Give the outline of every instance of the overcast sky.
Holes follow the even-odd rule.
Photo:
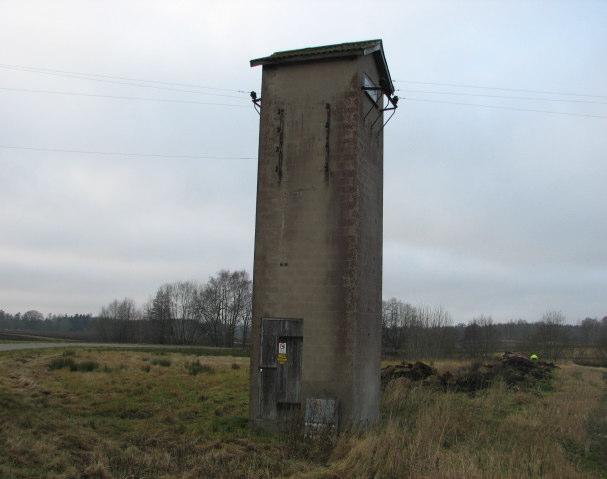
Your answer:
[[[607,2],[317,2],[156,2],[0,1],[0,145],[30,148],[193,156],[198,158],[134,157],[0,148],[0,309],[11,312],[37,309],[45,313],[97,312],[102,304],[125,295],[143,303],[163,282],[186,279],[204,280],[221,268],[252,270],[258,117],[241,91],[260,90],[261,70],[249,68],[248,60],[281,50],[382,37],[391,74],[404,101],[385,131],[384,298],[396,296],[415,304],[442,305],[460,322],[484,312],[498,321],[520,318],[536,321],[546,309],[561,309],[570,321],[607,314]],[[6,68],[15,66],[109,75],[103,82]],[[110,76],[225,88],[216,90],[157,83],[133,85]],[[577,116],[464,105],[460,103],[591,115]],[[108,96],[168,99],[199,103],[159,102]],[[80,93],[105,97],[65,95],[9,89]],[[243,159],[207,159],[203,156]]]

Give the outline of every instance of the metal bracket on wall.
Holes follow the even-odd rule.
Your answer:
[[[389,117],[383,124],[378,133],[382,131],[387,124],[391,119],[395,112],[398,106],[399,96],[388,94],[382,87],[375,87],[363,86],[361,90],[368,91],[376,91],[380,93],[378,100],[371,107],[364,116],[363,122],[369,114],[374,108],[378,108],[379,112],[376,118],[371,125],[372,129],[381,116],[381,113],[388,111],[393,111]],[[380,106],[380,102],[385,95],[388,101],[388,106],[384,107]]]
[[[261,102],[261,97],[258,98],[256,92],[251,90],[250,94],[254,108],[260,116]]]

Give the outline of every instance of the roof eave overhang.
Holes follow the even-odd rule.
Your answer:
[[[393,83],[387,63],[383,50],[384,49],[379,49],[379,55],[375,55],[376,60],[378,63],[378,67],[380,71],[384,71],[386,83],[387,88],[390,95],[394,93],[395,89]]]
[[[250,67],[263,66],[267,66],[308,62],[313,62],[325,60],[329,60],[339,58],[353,58],[373,54],[375,58],[378,69],[384,74],[387,88],[390,95],[395,91],[381,43],[368,48],[353,50],[346,52],[332,52],[320,54],[300,55],[295,55],[291,57],[264,57],[251,60]]]
[[[351,58],[364,55],[365,50],[354,50],[346,53],[342,52],[337,52],[320,54],[310,55],[300,55],[289,57],[280,57],[276,58],[268,57],[250,60],[251,67],[259,66],[284,64],[285,63],[295,63],[321,61],[326,59],[345,58]]]

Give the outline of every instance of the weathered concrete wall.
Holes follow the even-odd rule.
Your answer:
[[[358,281],[357,290],[356,347],[353,357],[353,367],[356,372],[353,383],[353,403],[352,419],[356,421],[374,418],[378,415],[380,396],[381,326],[382,284],[383,208],[383,132],[379,132],[384,122],[381,117],[371,129],[371,124],[377,117],[377,113],[374,109],[364,122],[359,122],[357,170],[358,198],[358,236],[357,267]],[[370,76],[378,84],[374,60],[368,56],[359,59],[360,71]],[[361,97],[362,107],[361,116],[368,112],[370,102],[364,93]]]
[[[251,419],[258,424],[264,423],[259,416],[259,343],[261,317],[303,318],[302,409],[306,397],[339,399],[341,424],[375,420],[378,413],[381,322],[383,156],[382,151],[381,119],[371,131],[370,125],[378,113],[372,110],[365,123],[362,118],[372,104],[361,89],[363,72],[377,82],[377,70],[371,56],[357,58],[289,65],[265,66],[263,72],[255,244],[253,318],[251,369]]]

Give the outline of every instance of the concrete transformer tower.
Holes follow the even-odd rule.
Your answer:
[[[261,116],[259,144],[251,344],[250,419],[255,426],[276,429],[294,413],[304,415],[307,425],[355,426],[371,422],[378,417],[380,386],[382,273],[383,142],[384,111],[395,110],[397,103],[381,39],[274,53],[270,56],[250,61],[252,66],[263,65],[261,98],[251,94]]]

